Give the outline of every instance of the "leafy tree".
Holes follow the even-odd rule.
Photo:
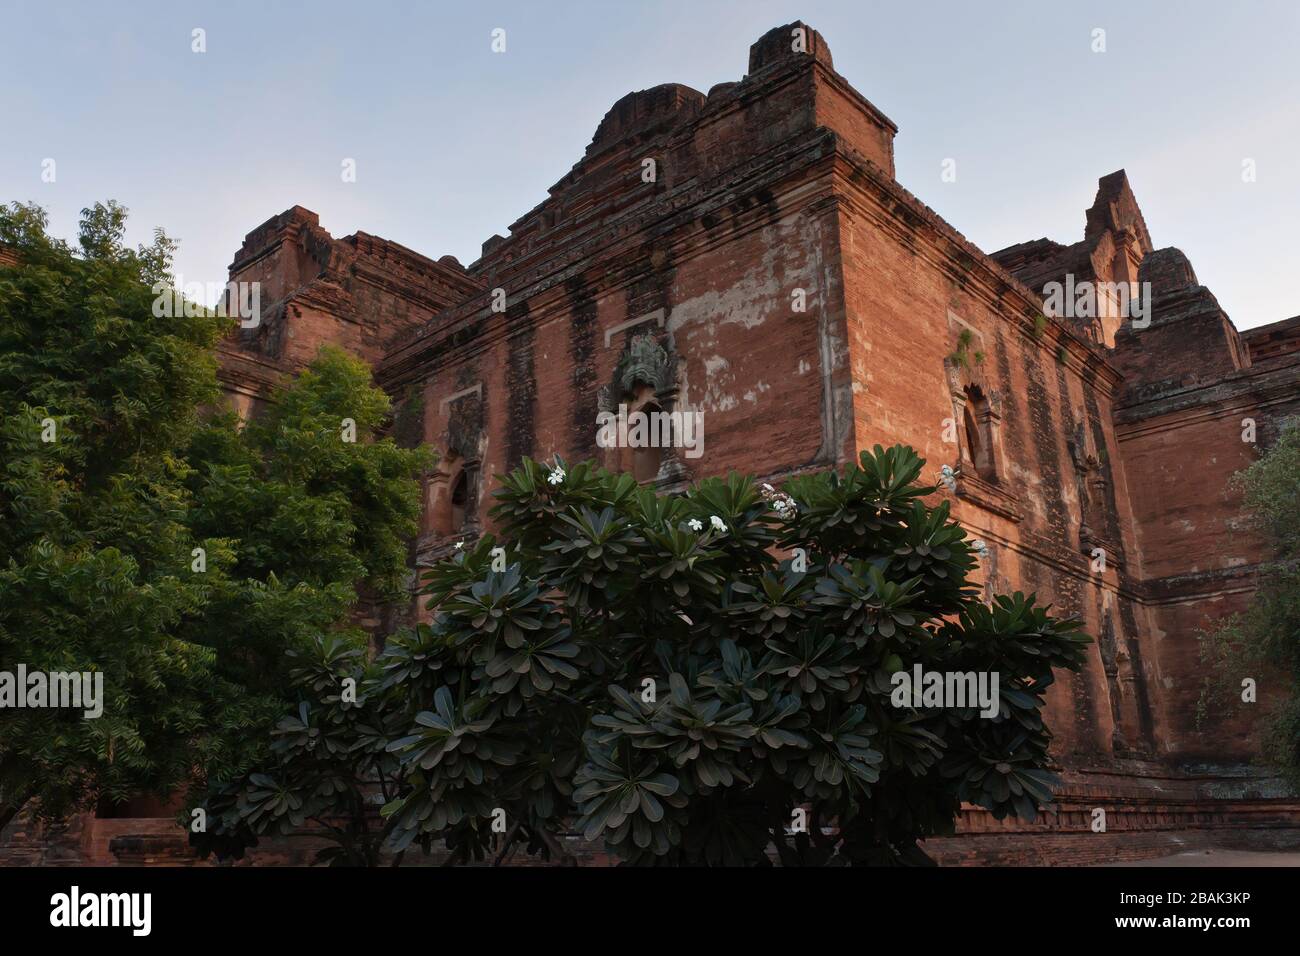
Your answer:
[[[425,582],[434,619],[394,638],[361,685],[367,731],[338,750],[374,761],[374,732],[389,733],[382,817],[389,852],[446,843],[453,861],[504,857],[520,846],[549,858],[566,856],[558,837],[572,827],[634,864],[763,865],[773,851],[784,865],[924,862],[916,839],[950,831],[961,800],[1030,819],[1050,798],[1049,733],[1040,713],[1056,667],[1079,668],[1086,642],[1076,621],[1055,619],[1031,597],[1015,594],[984,605],[965,580],[975,564],[963,529],[921,499],[935,489],[916,485],[924,463],[908,447],[875,448],[858,465],[789,481],[781,492],[737,475],[704,481],[680,496],[664,496],[586,464],[548,468],[530,460],[503,481],[492,513],[500,532],[430,569]],[[303,759],[238,783],[222,795],[215,831],[236,843],[291,829],[307,815],[347,814]],[[894,706],[894,676],[919,664],[927,671],[994,672],[1000,675],[996,717],[980,718],[977,706]],[[343,727],[332,712],[320,724]]]
[[[381,825],[372,826],[371,808],[375,796],[384,801],[398,794],[400,763],[387,750],[387,742],[403,730],[400,707],[393,707],[377,670],[360,649],[335,635],[316,638],[306,650],[289,652],[297,661],[289,676],[302,698],[295,710],[281,719],[271,734],[270,752],[262,765],[233,782],[212,785],[202,804],[206,823],[200,830],[191,827],[190,842],[203,854],[215,853],[222,858],[241,858],[262,834],[286,839],[316,835],[303,827],[315,823],[334,843],[319,852],[315,860],[337,866],[378,866],[386,832]],[[359,696],[352,691],[362,688],[367,692]]]
[[[1232,701],[1240,701],[1242,676],[1254,676],[1262,685],[1265,674],[1283,675],[1288,685],[1268,706],[1262,756],[1284,770],[1300,786],[1300,674],[1300,418],[1284,422],[1277,442],[1259,459],[1234,477],[1234,484],[1243,494],[1243,506],[1251,527],[1263,537],[1269,558],[1260,565],[1256,591],[1246,611],[1229,616],[1201,635],[1203,657],[1212,667],[1204,687],[1199,710],[1200,718],[1232,708]]]
[[[389,409],[364,363],[330,352],[278,396],[266,420],[240,429],[234,416],[212,413],[220,399],[213,348],[230,325],[216,314],[156,315],[154,283],[168,283],[173,244],[159,231],[151,245],[132,251],[123,245],[126,211],[113,203],[83,211],[79,252],[46,235],[44,213],[33,205],[0,207],[0,238],[20,261],[0,271],[0,671],[103,672],[105,699],[98,720],[69,709],[11,710],[0,724],[0,827],[30,803],[48,818],[148,791],[163,793],[193,778],[234,776],[262,756],[266,731],[285,706],[289,649],[308,647],[313,636],[328,632],[359,645],[365,637],[349,625],[359,586],[386,598],[397,594],[419,511],[417,475],[428,455],[377,439]],[[357,443],[339,439],[343,417],[355,419]]]

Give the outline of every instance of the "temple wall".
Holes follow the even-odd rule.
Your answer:
[[[932,842],[936,856],[953,862],[1093,862],[1123,852],[1138,857],[1177,845],[1188,829],[1203,829],[1208,846],[1223,831],[1257,838],[1261,827],[1295,827],[1295,803],[1243,767],[1255,748],[1254,711],[1215,714],[1204,724],[1195,714],[1204,674],[1195,632],[1222,614],[1246,606],[1262,544],[1243,525],[1230,476],[1256,458],[1287,415],[1300,413],[1300,318],[1240,335],[1177,250],[1155,249],[1124,172],[1101,179],[1083,241],[1062,245],[1042,238],[986,256],[892,179],[894,124],[835,72],[827,45],[810,29],[805,53],[791,51],[791,26],[768,32],[750,50],[749,73],[706,94],[674,83],[629,94],[611,108],[578,164],[466,269],[363,233],[335,240],[311,212],[295,206],[249,234],[233,265],[231,278],[263,283],[264,322],[223,346],[222,379],[235,402],[251,415],[276,383],[332,341],[365,358],[399,407],[394,432],[402,442],[427,441],[442,455],[426,482],[424,528],[415,555],[421,564],[448,553],[456,541],[485,531],[494,479],[524,457],[591,459],[621,471],[645,471],[647,459],[628,450],[596,447],[598,413],[623,405],[704,414],[703,456],[672,449],[648,462],[649,472],[637,475],[666,492],[733,469],[775,481],[848,462],[874,444],[910,443],[927,461],[926,481],[937,482],[939,467],[955,469],[953,515],[990,546],[975,579],[989,596],[1015,589],[1080,618],[1094,642],[1080,674],[1058,674],[1046,715],[1065,771],[1060,809],[1035,825],[998,824],[976,808],[965,808],[959,837]],[[1117,319],[1048,313],[1043,284],[1068,277],[1094,283],[1143,279],[1156,287],[1154,323],[1139,332]],[[1092,807],[1107,806],[1118,823],[1111,840],[1093,840],[1088,827]],[[1257,444],[1240,441],[1243,417],[1255,417]]]
[[[838,426],[833,407],[847,405],[847,370],[832,318],[836,276],[833,208],[817,202],[824,191],[817,179],[796,178],[758,203],[744,195],[731,198],[732,217],[680,212],[680,224],[646,242],[599,250],[561,282],[523,293],[500,314],[482,306],[426,348],[415,378],[383,378],[397,389],[418,381],[425,413],[423,437],[445,457],[429,493],[424,549],[438,547],[481,524],[490,502],[491,477],[515,467],[525,454],[539,460],[592,458],[608,467],[632,471],[631,451],[597,447],[597,413],[652,400],[660,410],[702,414],[702,456],[677,447],[661,455],[656,482],[665,487],[734,469],[775,477],[836,461],[849,447],[843,421]],[[473,500],[461,527],[450,527],[443,514],[459,465],[474,468]],[[628,365],[635,349],[644,351],[649,363],[638,372]]]
[[[1266,545],[1250,527],[1241,511],[1241,494],[1231,477],[1257,460],[1274,440],[1284,419],[1300,414],[1300,356],[1292,354],[1275,362],[1263,363],[1190,387],[1174,386],[1119,409],[1117,431],[1127,472],[1136,477],[1130,487],[1143,571],[1143,597],[1150,608],[1161,706],[1169,733],[1161,742],[1162,753],[1184,762],[1219,763],[1249,760],[1258,748],[1258,726],[1271,698],[1285,687],[1278,674],[1242,672],[1232,678],[1253,677],[1258,685],[1258,703],[1237,702],[1197,712],[1208,671],[1197,635],[1227,614],[1244,610],[1253,595],[1258,564],[1267,559]]]
[[[952,513],[991,549],[980,571],[987,595],[1023,590],[1082,620],[1094,639],[1087,668],[1079,674],[1062,674],[1050,693],[1048,713],[1059,755],[1075,761],[1110,761],[1116,754],[1151,753],[1157,731],[1148,663],[1143,657],[1144,610],[1135,599],[1132,558],[1136,550],[1128,518],[1126,483],[1110,418],[1117,377],[1102,352],[1056,322],[1034,323],[1029,295],[914,199],[860,165],[846,174],[841,230],[854,400],[854,430],[860,447],[910,443],[928,461],[926,479],[935,483],[942,464],[958,471]],[[1094,548],[1104,550],[1105,569],[1094,561]],[[965,421],[969,410],[974,434],[972,442]]]

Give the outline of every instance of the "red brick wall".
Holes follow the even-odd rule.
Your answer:
[[[1155,727],[1145,688],[1144,610],[1133,601],[1130,556],[1135,553],[1126,499],[1127,482],[1110,422],[1116,376],[1105,368],[1103,354],[1054,322],[1038,329],[1026,313],[1034,303],[1002,273],[921,204],[870,169],[857,164],[846,173],[841,234],[857,446],[903,442],[913,446],[927,459],[932,481],[941,465],[961,466],[962,429],[952,393],[971,384],[993,398],[1000,414],[996,488],[986,496],[959,486],[953,513],[992,549],[983,569],[994,590],[1035,592],[1059,611],[1083,618],[1090,635],[1101,635],[1108,615],[1118,660],[1108,678],[1101,640],[1092,646],[1088,669],[1078,675],[1066,675],[1049,696],[1048,716],[1061,753],[1094,760],[1112,753],[1117,722],[1124,750],[1149,750]],[[1097,460],[1089,517],[1091,532],[1107,551],[1107,571],[1095,572],[1082,532],[1084,485],[1070,441],[1080,439]],[[964,362],[954,361],[964,330],[970,333]]]
[[[980,573],[990,593],[1023,590],[1082,620],[1095,640],[1084,672],[1063,676],[1048,699],[1057,755],[1069,769],[1107,769],[1154,800],[1160,760],[1228,764],[1247,759],[1254,743],[1250,714],[1225,715],[1208,729],[1196,726],[1195,704],[1203,676],[1194,632],[1207,620],[1248,600],[1261,547],[1239,524],[1239,503],[1226,481],[1256,454],[1240,441],[1240,417],[1257,416],[1262,444],[1300,403],[1300,358],[1290,324],[1241,337],[1176,249],[1155,250],[1124,172],[1102,176],[1083,240],[1068,247],[1041,239],[988,257],[893,180],[893,123],[835,73],[826,42],[810,29],[806,55],[790,51],[791,23],[753,44],[748,75],[702,93],[674,84],[629,94],[613,106],[575,167],[465,271],[364,234],[333,241],[306,210],[293,209],[249,234],[235,275],[265,281],[277,306],[263,329],[245,336],[225,364],[228,382],[244,385],[307,360],[321,341],[338,341],[376,364],[378,380],[406,405],[425,440],[449,457],[429,480],[422,561],[444,553],[458,536],[482,531],[495,475],[527,456],[587,458],[625,469],[627,458],[595,448],[597,410],[625,399],[615,370],[632,336],[650,331],[671,371],[659,385],[665,408],[705,413],[704,456],[661,470],[661,487],[735,468],[771,479],[847,461],[872,444],[908,443],[927,458],[930,480],[945,463],[960,469],[952,513],[991,547]],[[1068,274],[1087,280],[1140,279],[1156,286],[1150,327],[1043,317],[1042,283]],[[1079,843],[1071,828],[990,834],[971,816],[982,853],[1013,853],[1031,843],[1078,861],[1118,851],[1155,852],[1163,839]],[[981,440],[994,447],[992,474],[966,459],[962,405],[981,408]],[[452,484],[467,464],[479,470],[465,527],[446,528]],[[1149,811],[1160,829],[1185,825],[1208,798],[1192,793],[1178,809]],[[491,309],[498,288],[507,296],[505,314]],[[654,181],[642,178],[646,158],[655,159]],[[807,311],[792,308],[796,289],[806,295]],[[1091,799],[1075,780],[1068,799]]]

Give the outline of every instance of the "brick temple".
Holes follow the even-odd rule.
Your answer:
[[[532,458],[596,459],[667,491],[735,468],[770,482],[851,462],[872,444],[908,443],[927,459],[928,478],[950,465],[952,514],[989,546],[979,574],[987,593],[1025,590],[1084,620],[1094,640],[1086,668],[1053,687],[1048,717],[1064,782],[1055,812],[1031,825],[964,811],[958,836],[926,844],[941,862],[1064,863],[1143,858],[1203,846],[1300,846],[1300,802],[1257,766],[1251,705],[1196,721],[1203,678],[1197,628],[1248,603],[1263,549],[1243,524],[1229,478],[1266,450],[1284,417],[1300,413],[1300,316],[1240,333],[1176,247],[1157,248],[1124,171],[1103,176],[1077,242],[1029,241],[990,254],[977,248],[894,179],[895,124],[834,69],[830,48],[815,30],[797,22],[768,32],[750,47],[747,75],[702,92],[675,83],[628,94],[612,106],[574,167],[468,267],[449,256],[434,259],[365,232],[336,239],[302,206],[280,213],[248,233],[229,270],[232,281],[261,282],[262,320],[222,346],[222,383],[240,412],[255,416],[275,385],[332,342],[364,358],[398,405],[398,438],[432,444],[441,460],[424,484],[425,512],[415,560],[425,565],[485,529],[494,476]],[[597,415],[618,408],[704,413],[704,454],[597,447]],[[1149,289],[1148,315],[1084,314],[1049,302],[1050,286]],[[139,821],[88,821],[98,858],[148,859]],[[409,609],[375,609],[366,622],[379,633]],[[1091,831],[1095,807],[1107,810],[1106,833]],[[1261,701],[1279,688],[1260,677]]]

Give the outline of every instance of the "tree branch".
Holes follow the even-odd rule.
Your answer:
[[[503,848],[494,861],[493,866],[500,866],[511,850],[514,845],[512,841],[523,825],[522,822],[517,822],[514,826],[505,836],[505,842]]]
[[[29,795],[18,802],[13,804],[5,803],[0,803],[0,831],[3,831],[6,826],[16,817],[30,799]]]

